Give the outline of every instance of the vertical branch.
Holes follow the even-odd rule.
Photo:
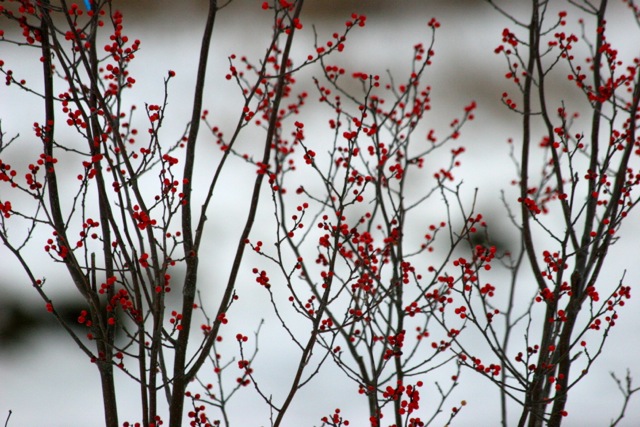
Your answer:
[[[260,196],[261,186],[264,179],[264,174],[258,174],[255,178],[249,210],[243,231],[238,241],[234,259],[228,281],[212,328],[200,354],[194,362],[187,375],[190,378],[194,376],[205,361],[218,333],[221,323],[221,319],[231,302],[234,292],[236,281],[242,261],[247,240],[250,234],[258,207]],[[279,116],[280,105],[288,83],[289,74],[287,70],[290,59],[291,49],[295,32],[295,26],[291,25],[288,30],[287,37],[280,61],[279,72],[270,110],[268,127],[263,149],[262,164],[269,164],[272,150],[275,146],[279,124]],[[274,425],[279,425],[296,391],[292,387],[291,391],[279,413]],[[296,0],[295,8],[291,18],[292,22],[300,17],[304,0]],[[310,345],[308,349],[309,354],[314,346]]]
[[[523,244],[534,276],[539,289],[543,291],[546,287],[536,256],[531,227],[531,216],[528,205],[524,202],[528,196],[531,140],[531,123],[533,112],[532,102],[535,66],[539,53],[540,31],[540,18],[539,14],[540,4],[538,0],[532,0],[531,20],[528,27],[529,35],[529,54],[523,92],[523,128],[520,177],[520,190]],[[522,415],[519,422],[519,427],[524,427],[527,418],[530,417],[529,427],[537,427],[541,425],[544,408],[542,401],[544,378],[544,373],[538,370],[535,374],[529,389],[526,394]],[[545,348],[544,344],[548,342],[554,326],[548,322],[544,322],[541,339],[542,348]],[[546,307],[545,318],[550,318],[555,311],[556,301],[550,301]],[[538,367],[543,365],[545,352],[541,352]]]
[[[566,320],[562,324],[562,328],[558,341],[557,352],[553,363],[558,365],[557,382],[558,391],[555,397],[548,424],[551,427],[559,427],[563,419],[563,415],[568,397],[568,389],[572,359],[570,352],[572,334],[585,297],[584,291],[586,286],[587,272],[591,267],[587,265],[587,261],[592,238],[590,234],[593,229],[598,201],[596,197],[587,197],[586,205],[585,222],[580,246],[576,248],[575,268],[570,278],[572,292],[566,310]],[[601,70],[603,55],[602,45],[604,41],[604,29],[607,0],[601,0],[597,13],[597,35],[593,63],[593,85],[596,90],[601,87]],[[598,167],[599,144],[603,102],[599,100],[594,100],[591,105],[593,110],[591,122],[591,139],[590,148],[589,171],[595,172]],[[592,195],[595,190],[596,180],[589,180],[588,187],[588,195]],[[606,255],[606,249],[602,251],[593,248],[593,251],[598,253],[602,262]],[[617,206],[617,201],[612,198],[609,204]],[[553,165],[555,170],[559,170],[560,166],[557,162]],[[626,169],[621,163],[621,169],[624,176]],[[604,239],[609,240],[610,235]],[[567,228],[572,224],[567,223]],[[592,273],[597,277],[597,272]]]
[[[106,188],[102,162],[98,162],[95,164],[99,211],[102,234],[104,269],[107,278],[114,277],[114,265],[111,244],[111,230],[110,226],[112,216],[111,207]],[[113,375],[113,352],[115,340],[115,325],[107,322],[103,323],[103,340],[98,341],[99,352],[103,353],[105,364],[101,371],[101,376],[105,377],[103,381],[103,396],[113,407],[104,412],[114,418],[117,425],[117,408],[115,400],[116,393]],[[98,26],[96,14],[91,18],[90,27],[91,25],[89,56],[90,65],[89,70],[90,87],[89,106],[91,111],[98,111],[100,107],[98,98],[99,88],[98,84],[99,78],[98,74],[99,64],[97,54],[96,35]],[[87,137],[90,151],[94,157],[101,154],[100,126],[96,113],[91,116],[91,125],[87,127]],[[114,287],[109,287],[106,293],[107,301],[110,301],[114,294]],[[95,265],[91,265],[92,274],[96,274]],[[143,405],[143,413],[146,417],[146,405]],[[102,341],[105,345],[99,348]]]
[[[577,248],[576,260],[576,264],[574,272],[575,278],[572,275],[572,280],[576,281],[574,289],[580,294],[584,291],[587,269],[588,248],[591,237],[590,233],[594,228],[594,224],[596,217],[597,199],[593,197],[589,197],[586,202],[585,223],[579,248]],[[607,6],[607,0],[602,0],[596,15],[597,22],[596,41],[593,59],[593,86],[596,91],[602,84],[601,70],[604,53],[602,49],[604,41],[604,36],[605,14]],[[591,117],[589,171],[596,173],[598,165],[600,130],[600,126],[602,119],[602,114],[603,102],[598,99],[592,100],[592,107],[593,111]],[[597,180],[589,180],[588,185],[588,194],[591,195],[596,191]]]
[[[51,61],[53,56],[51,44],[53,25],[50,13],[50,3],[46,0],[39,6],[42,16],[40,29],[42,44],[45,114],[45,127],[44,148],[48,202],[55,231],[62,246],[68,249],[64,262],[74,283],[89,305],[92,317],[96,325],[95,329],[98,333],[96,345],[100,356],[96,362],[100,373],[102,388],[105,422],[108,427],[118,427],[118,414],[115,387],[113,376],[113,368],[110,357],[113,331],[108,331],[101,310],[100,303],[96,294],[91,288],[89,279],[82,271],[77,259],[73,253],[66,233],[68,225],[63,218],[56,172],[54,164],[55,118],[55,95],[53,81],[53,65]],[[97,79],[94,74],[93,80]]]
[[[183,177],[183,192],[185,202],[182,206],[182,230],[184,250],[186,261],[186,272],[182,289],[183,297],[182,306],[183,328],[179,333],[176,343],[173,373],[174,373],[173,388],[170,405],[170,427],[179,427],[182,422],[182,416],[184,404],[184,396],[187,384],[189,380],[185,372],[188,343],[191,327],[193,308],[196,291],[198,275],[198,255],[197,250],[194,246],[194,239],[192,223],[192,199],[193,177],[198,133],[204,93],[205,80],[211,40],[217,11],[217,0],[209,0],[209,8],[201,45],[190,127],[186,150],[186,156]]]

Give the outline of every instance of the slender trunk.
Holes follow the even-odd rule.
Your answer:
[[[54,157],[53,147],[55,123],[54,93],[51,36],[51,26],[50,5],[48,0],[44,0],[40,8],[42,16],[40,30],[41,34],[43,74],[44,78],[45,114],[46,134],[44,140],[44,152],[48,157],[45,163],[49,205],[52,217],[53,225],[60,241],[60,245],[69,248],[69,242],[66,235],[66,228],[60,204],[60,198],[55,167],[51,159]],[[110,334],[102,316],[99,300],[91,288],[87,276],[83,273],[70,249],[64,261],[74,283],[89,305],[97,334],[96,345],[100,357],[96,361],[100,375],[106,427],[118,427],[118,414],[115,388],[111,358],[112,348],[109,342]]]
[[[529,262],[539,288],[544,289],[546,285],[537,260],[532,235],[530,213],[525,200],[528,196],[529,166],[530,159],[532,107],[533,75],[539,48],[540,26],[539,10],[540,5],[538,0],[532,0],[531,20],[529,24],[529,55],[523,91],[523,143],[521,156],[520,187],[522,225],[522,237]],[[544,382],[544,374],[540,369],[540,364],[544,362],[544,354],[542,350],[538,359],[538,365],[530,388],[527,392],[521,417],[518,427],[523,427],[529,419],[528,427],[537,427],[541,408],[543,411],[545,406],[541,406]],[[551,332],[552,326],[546,321],[540,343],[546,342]],[[545,315],[547,320],[553,313],[552,308],[548,305]]]
[[[188,343],[190,333],[198,273],[199,256],[194,245],[194,240],[192,222],[192,182],[195,159],[195,151],[199,128],[204,92],[204,87],[211,40],[217,11],[217,0],[209,0],[209,8],[201,46],[195,89],[193,108],[187,145],[183,181],[184,179],[183,191],[185,203],[182,208],[182,229],[186,262],[186,273],[183,286],[183,294],[181,330],[176,341],[173,374],[173,386],[169,411],[169,427],[180,427],[182,423],[185,393],[189,379],[186,374],[186,366]]]

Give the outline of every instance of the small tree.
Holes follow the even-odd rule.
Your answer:
[[[251,386],[271,412],[270,425],[281,426],[297,393],[331,363],[343,373],[343,378],[367,404],[370,425],[421,426],[431,424],[441,414],[451,422],[466,402],[444,409],[467,367],[499,386],[502,425],[509,425],[508,407],[519,404],[519,426],[559,426],[565,418],[568,392],[591,370],[631,290],[620,273],[615,285],[601,278],[609,247],[622,237],[618,231],[637,203],[638,109],[638,62],[624,63],[606,37],[606,3],[568,2],[581,17],[582,37],[566,32],[568,12],[551,13],[547,2],[532,0],[530,18],[522,21],[493,1],[487,2],[516,27],[502,31],[502,42],[494,51],[507,59],[507,78],[514,88],[503,93],[502,101],[521,122],[522,133],[511,141],[519,197],[514,201],[504,192],[504,207],[519,239],[515,251],[498,247],[472,193],[455,178],[466,148],[461,143],[463,126],[474,117],[476,102],[470,101],[448,125],[430,127],[431,88],[424,80],[433,60],[438,20],[428,20],[429,42],[417,44],[402,82],[364,70],[348,70],[337,60],[350,32],[365,26],[366,16],[355,14],[325,42],[316,34],[316,43],[302,59],[292,55],[293,40],[302,29],[303,0],[261,3],[273,20],[265,54],[259,59],[230,56],[227,79],[237,85],[243,106],[230,133],[205,111],[205,81],[215,19],[225,5],[210,0],[197,70],[190,120],[183,134],[168,140],[164,128],[174,72],[168,69],[161,103],[145,104],[142,120],[125,98],[137,82],[128,70],[141,44],[125,35],[122,15],[106,0],[95,1],[88,12],[74,4],[19,0],[0,7],[3,26],[18,24],[22,37],[0,33],[2,43],[39,50],[42,84],[28,84],[10,69],[10,57],[0,60],[7,85],[16,85],[40,103],[42,118],[32,126],[40,145],[29,164],[16,166],[8,157],[20,140],[0,131],[0,183],[2,187],[0,237],[45,305],[100,372],[106,426],[119,426],[115,371],[123,372],[139,384],[141,425],[184,424],[186,402],[194,408],[185,414],[192,426],[231,425],[228,399],[244,386]],[[238,279],[244,269],[254,275],[268,305],[299,353],[286,394],[274,397],[252,366],[258,348],[248,355],[249,337],[238,333],[240,377],[231,392],[223,392],[223,373],[229,366],[216,347],[243,291]],[[245,223],[236,240],[231,267],[215,301],[199,299],[201,259],[207,215],[214,211],[224,172],[242,164],[255,171]],[[38,265],[29,259],[45,233],[45,250],[52,262],[63,265],[87,308],[77,314],[82,333],[60,316]],[[439,396],[429,414],[421,407],[420,390],[431,381],[430,373],[449,366],[455,371],[449,384],[435,384]],[[584,103],[573,112],[548,89],[548,82],[567,77],[570,85],[584,96]],[[213,141],[221,150],[206,183],[194,181],[201,145]],[[304,113],[312,100],[318,107],[313,113],[326,119],[326,135],[309,135],[310,116]],[[251,231],[260,211],[272,213],[271,232],[254,238]],[[302,68],[315,70],[314,94],[297,88]],[[326,426],[349,425],[340,408],[319,420]],[[625,407],[634,391],[629,377],[623,389]],[[177,292],[181,302],[172,310],[170,296]],[[509,278],[492,274],[497,268],[509,272]],[[202,369],[207,362],[213,366],[213,377]],[[261,136],[259,150],[254,145],[256,128]],[[75,137],[62,136],[65,123]],[[580,44],[588,48],[574,58]]]

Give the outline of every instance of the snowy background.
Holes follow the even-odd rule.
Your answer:
[[[313,49],[312,23],[324,35],[340,29],[352,11],[367,15],[367,27],[348,38],[348,48],[340,59],[348,58],[354,69],[382,74],[387,68],[400,76],[412,53],[412,45],[429,40],[428,20],[434,15],[443,24],[436,36],[436,62],[427,74],[433,87],[434,112],[430,120],[446,123],[473,99],[478,102],[476,120],[463,130],[461,141],[467,149],[460,175],[471,195],[473,188],[480,188],[480,211],[501,214],[500,189],[507,189],[515,171],[508,159],[507,137],[518,138],[519,119],[499,103],[502,92],[513,87],[504,79],[505,61],[492,51],[501,42],[501,30],[509,24],[483,1],[378,1],[308,0],[303,16],[304,30],[295,44],[301,53]],[[0,352],[0,424],[11,409],[10,427],[65,427],[98,426],[103,423],[97,371],[56,325],[42,326],[47,313],[12,257],[4,248],[0,248],[0,330],[3,334]],[[125,13],[125,33],[143,42],[131,71],[137,81],[136,104],[160,102],[162,80],[170,68],[178,73],[170,88],[169,114],[177,136],[187,121],[205,8],[204,1],[113,1]],[[635,296],[626,307],[592,373],[570,394],[568,426],[605,426],[618,413],[622,399],[608,372],[613,371],[623,377],[627,366],[640,384],[640,338],[637,332],[640,321],[640,301]],[[254,57],[262,55],[262,36],[270,25],[257,1],[236,1],[221,13],[216,24],[205,105],[215,123],[232,125],[239,109],[233,104],[237,88],[224,79],[228,66],[227,57],[232,53]],[[314,383],[297,395],[285,425],[292,426],[320,425],[319,418],[339,406],[354,426],[364,426],[364,401],[354,399],[355,387],[338,389],[325,379]],[[203,274],[213,284],[226,277],[228,253],[224,242],[235,238],[234,218],[244,218],[248,182],[235,182],[219,204],[226,208],[211,215],[208,233],[217,236],[205,250],[217,262],[203,262]],[[285,337],[267,312],[233,324],[249,336],[262,317],[267,321],[261,343],[255,369],[263,383],[271,385],[274,396],[278,396],[278,385],[286,387],[291,368],[298,356],[283,350]],[[463,378],[463,385],[446,408],[465,398],[469,403],[453,424],[459,426],[497,425],[499,420],[497,388],[469,372]],[[637,236],[640,230],[637,212],[624,228],[622,242],[611,250],[608,274],[614,284],[626,268],[626,283],[634,288],[640,276]],[[0,115],[5,133],[29,136],[35,104],[12,102],[17,92],[1,86],[0,91]],[[231,402],[232,425],[240,426],[268,425],[268,408],[247,389]],[[123,377],[118,381],[121,422],[137,420],[137,385]],[[610,40],[624,40],[627,29],[637,30],[617,2],[610,20]],[[73,295],[73,289],[58,267],[46,271],[50,293],[60,299]],[[640,399],[633,399],[622,426],[640,426]],[[239,289],[247,311],[254,312],[264,294]],[[636,54],[637,38],[620,45],[623,54]],[[36,82],[38,69],[30,71],[25,58],[21,73]],[[9,58],[4,43],[0,49],[0,58]],[[19,334],[19,341],[7,336],[12,332]],[[254,234],[267,233],[257,225]],[[430,395],[422,396],[428,406]]]

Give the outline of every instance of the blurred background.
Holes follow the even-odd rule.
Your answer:
[[[513,243],[500,198],[501,189],[514,196],[510,183],[516,171],[509,159],[508,137],[518,141],[520,120],[500,103],[502,92],[514,90],[505,77],[505,59],[492,52],[500,44],[502,28],[512,25],[482,0],[443,0],[307,0],[303,14],[304,28],[294,46],[300,56],[313,50],[313,25],[322,39],[341,28],[352,12],[367,15],[367,27],[350,35],[345,52],[335,60],[349,70],[385,75],[386,70],[404,79],[414,44],[430,41],[429,19],[434,16],[443,24],[436,34],[435,59],[427,78],[433,88],[433,110],[427,120],[445,127],[473,99],[479,104],[475,120],[464,127],[460,141],[467,149],[459,175],[469,196],[479,187],[478,205],[505,246]],[[0,246],[0,425],[11,409],[10,427],[74,427],[103,425],[97,371],[50,317],[10,253]],[[114,5],[124,12],[125,35],[143,41],[130,72],[137,79],[136,89],[128,94],[134,104],[162,102],[162,81],[170,68],[178,75],[170,84],[167,133],[178,138],[188,121],[201,33],[206,13],[205,1],[114,0]],[[237,86],[225,80],[231,53],[258,59],[263,53],[270,26],[269,15],[260,9],[261,0],[235,0],[221,12],[216,23],[205,103],[212,121],[230,130],[239,115]],[[621,317],[592,373],[570,394],[568,426],[606,426],[618,413],[623,400],[609,374],[610,370],[623,377],[627,367],[640,384],[640,341],[637,330],[640,320],[640,301],[634,297],[621,312]],[[260,303],[265,294],[253,290],[253,279],[247,274],[247,289],[240,289],[242,305],[233,309],[257,314],[236,319],[229,337],[239,331],[251,337],[261,318],[266,319],[255,369],[265,385],[269,384],[275,397],[280,395],[298,355],[284,350],[286,340],[275,320]],[[224,243],[233,244],[239,226],[233,218],[244,218],[250,174],[245,181],[229,181],[229,193],[219,194],[221,208],[210,215],[208,234],[215,236],[204,251],[216,262],[202,262],[206,297],[215,298],[215,284],[226,277],[231,255]],[[297,396],[286,426],[321,425],[320,418],[339,406],[353,426],[366,426],[364,401],[356,399],[355,386],[337,388],[324,378],[309,385]],[[460,426],[493,426],[499,422],[498,394],[495,386],[469,372],[463,377],[463,384],[445,409],[464,399],[469,403],[452,424]],[[0,87],[0,115],[3,131],[10,135],[21,133],[23,140],[16,156],[28,156],[33,120],[40,120],[41,108],[36,99],[26,97],[14,87]],[[624,226],[621,242],[612,249],[606,274],[615,285],[626,269],[625,283],[634,287],[640,275],[637,236],[640,231],[637,215]],[[622,56],[637,55],[637,28],[622,2],[612,2],[608,39],[619,46]],[[231,402],[232,426],[268,426],[269,410],[250,390],[244,390]],[[59,266],[52,265],[41,272],[48,280],[48,290],[73,320],[82,304],[73,298],[74,291]],[[10,59],[16,74],[38,83],[38,64],[26,49],[13,50],[1,43],[0,59]],[[118,382],[122,421],[137,421],[137,385],[122,376]],[[621,426],[640,426],[640,398],[633,399]],[[571,105],[580,105],[575,93],[558,84],[551,92]],[[528,1],[503,1],[515,16],[526,17]],[[313,94],[311,76],[320,72],[316,67],[301,75],[299,91],[306,85]],[[575,26],[577,19],[570,16],[576,9],[559,0],[552,6],[569,10],[569,25]],[[33,253],[33,258],[50,264],[41,250]],[[273,230],[261,230],[259,221],[253,236],[267,235]],[[8,34],[12,27],[0,18],[0,28]],[[427,394],[422,396],[426,407],[435,401]],[[313,126],[306,139],[311,140],[316,136]],[[444,371],[439,380],[452,374]]]

